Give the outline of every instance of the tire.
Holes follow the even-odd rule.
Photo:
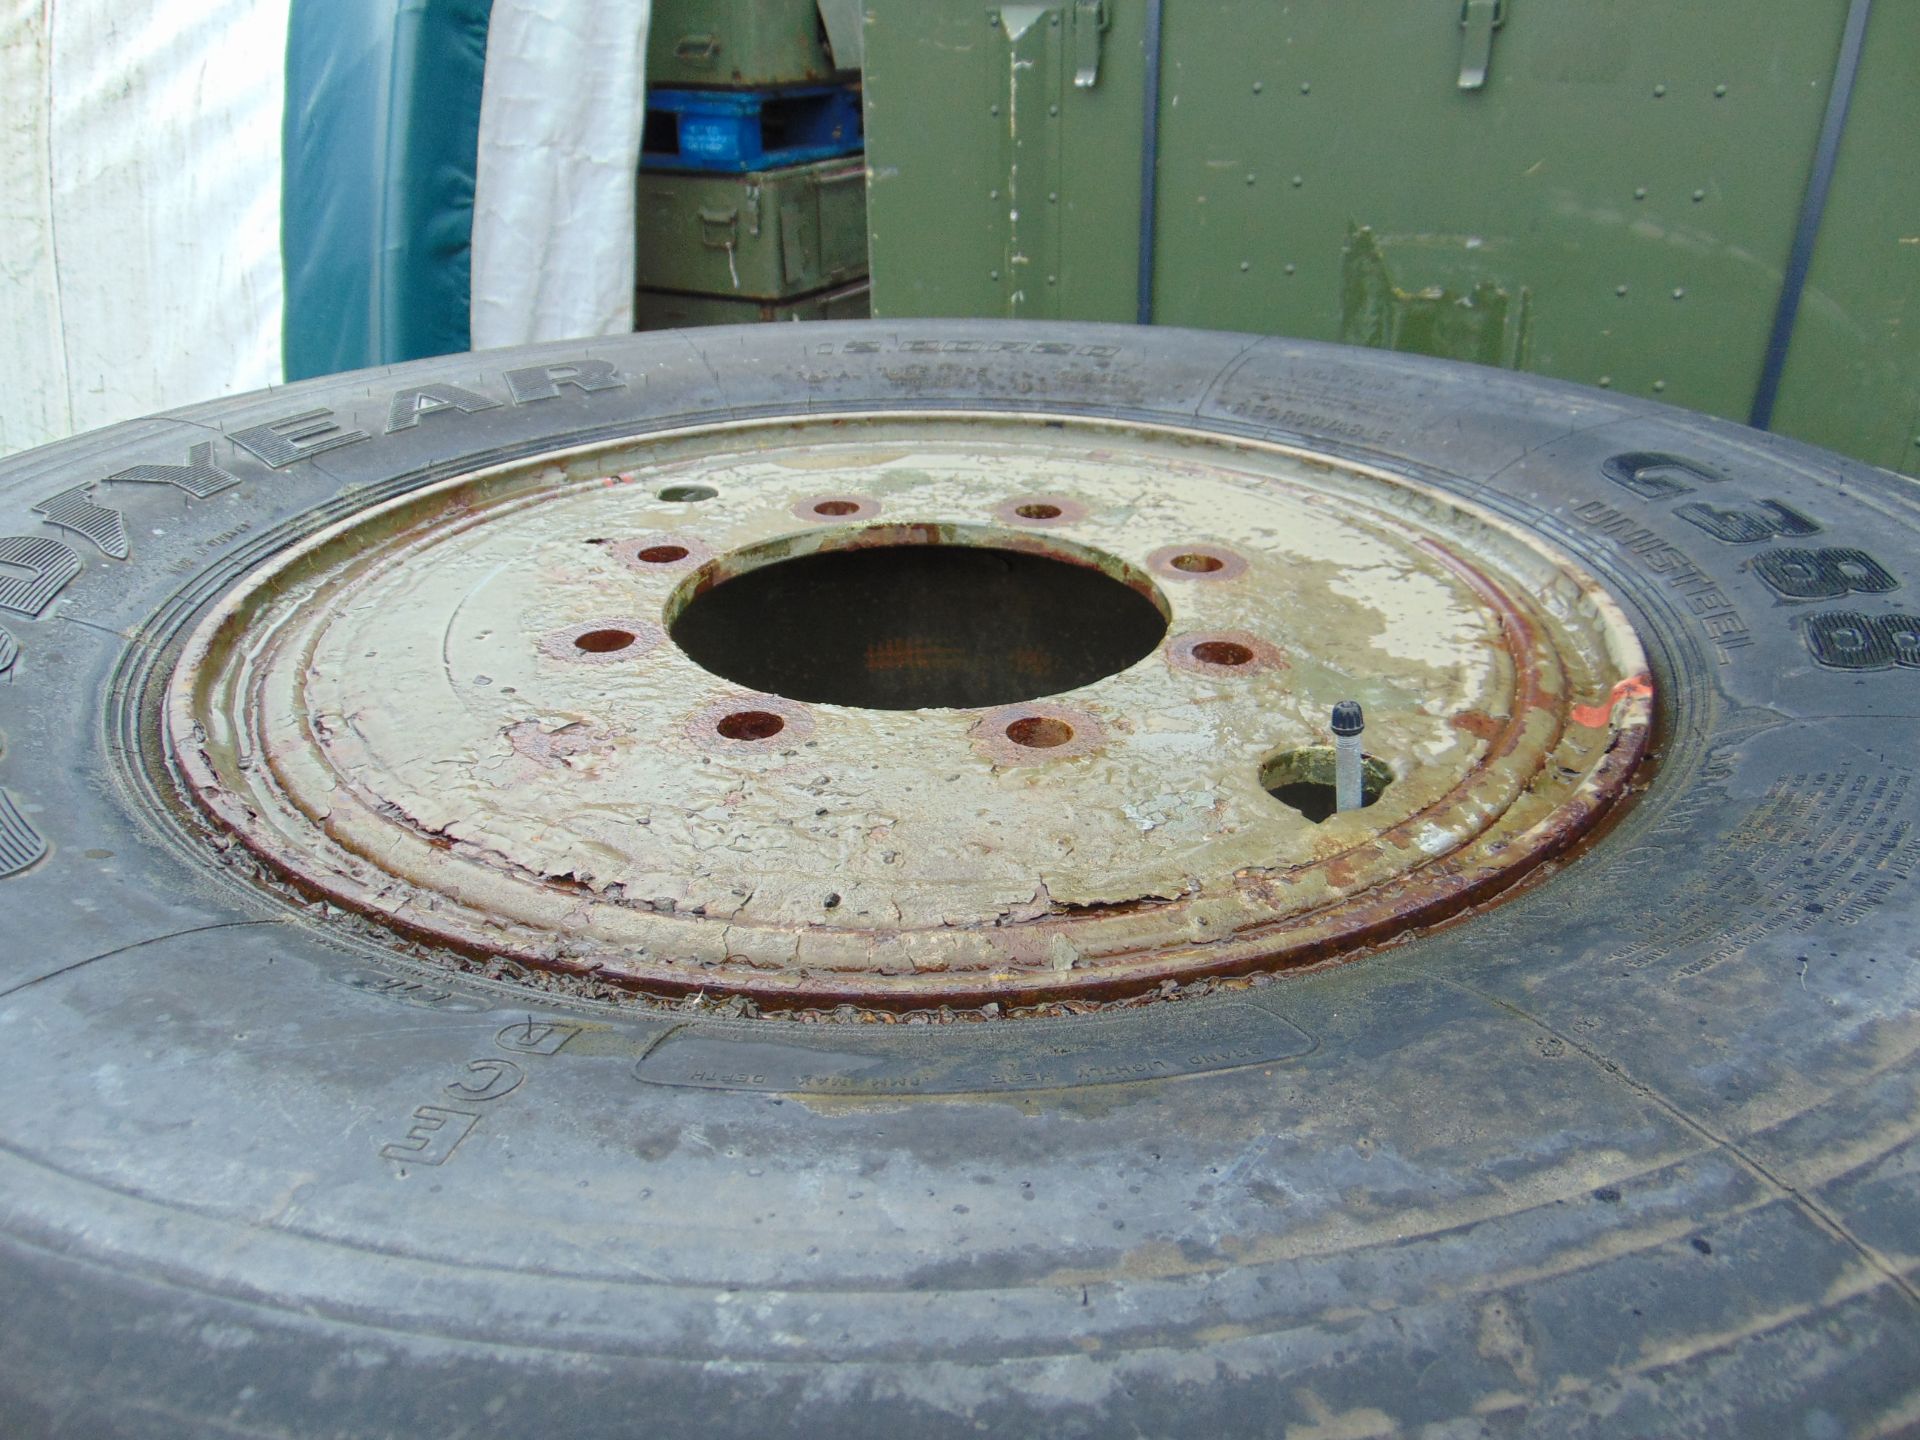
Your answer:
[[[1920,513],[1909,481],[1768,435],[1609,393],[1390,354],[1169,330],[906,322],[739,328],[536,347],[333,377],[123,425],[0,463],[0,1040],[9,1059],[0,1165],[0,1429],[10,1436],[814,1435],[1889,1435],[1920,1432],[1920,1231],[1915,739]],[[1626,609],[1651,660],[1660,711],[1650,780],[1612,826],[1498,906],[1340,964],[1136,1010],[991,1025],[996,1069],[953,1027],[846,1026],[833,1044],[948,1067],[942,1094],[796,1094],[780,1023],[655,1008],[456,972],[374,926],[262,893],[241,854],[193,829],[156,758],[157,684],[197,620],[254,565],[331,522],[448,475],[516,458],[711,421],[893,409],[1085,415],[1305,446],[1464,497],[1574,556]],[[1112,1063],[1049,1072],[1042,1058],[1067,1051]]]

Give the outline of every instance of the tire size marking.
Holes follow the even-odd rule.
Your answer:
[[[1883,594],[1899,588],[1899,582],[1869,554],[1857,548],[1778,548],[1756,556],[1751,565],[1754,574],[1783,599],[1798,600],[1834,599],[1851,593]]]
[[[1608,457],[1601,465],[1602,474],[1615,484],[1644,499],[1661,500],[1691,493],[1697,487],[1681,477],[1710,484],[1723,483],[1726,477],[1699,462],[1662,452],[1627,452]]]
[[[1865,549],[1842,546],[1771,546],[1748,562],[1748,570],[1782,602],[1797,603],[1890,593],[1900,588],[1899,579]],[[1729,663],[1728,651],[1752,644],[1751,631],[1720,590],[1692,583],[1697,570],[1678,549],[1613,506],[1590,500],[1572,512],[1683,592],[1715,645],[1721,665]],[[1828,669],[1859,672],[1920,668],[1920,619],[1901,612],[1872,615],[1848,610],[1809,614],[1797,628],[1815,662]],[[1777,538],[1800,539],[1824,532],[1822,523],[1777,498],[1752,502],[1757,509],[1721,508],[1696,500],[1672,506],[1672,514],[1725,545],[1763,545]],[[1613,483],[1649,501],[1671,501],[1727,479],[1705,464],[1662,452],[1624,452],[1602,461],[1599,472]]]
[[[1760,508],[1756,511],[1716,508],[1699,502],[1677,506],[1674,514],[1723,543],[1739,545],[1763,543],[1777,536],[1798,538],[1821,533],[1822,525],[1782,502],[1770,499],[1757,502]]]
[[[1825,667],[1846,671],[1877,671],[1892,668],[1920,668],[1920,617],[1894,612],[1871,616],[1855,611],[1833,611],[1807,615],[1802,634],[1815,661]]]

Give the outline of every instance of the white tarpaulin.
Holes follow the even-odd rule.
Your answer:
[[[0,276],[0,452],[152,411],[280,379],[280,122],[283,100],[287,0],[165,0],[155,7],[116,0],[0,0]]]
[[[0,454],[122,419],[282,380],[289,304],[282,263],[283,120],[287,110],[289,14],[302,18],[310,49],[337,31],[345,64],[371,54],[369,33],[418,34],[417,0],[358,0],[352,23],[327,0],[0,0]],[[480,14],[486,47],[477,154],[472,154],[471,291],[444,331],[470,330],[476,348],[631,329],[635,174],[642,120],[648,0],[497,0]],[[388,86],[445,100],[444,52],[395,45],[391,53],[420,71]],[[306,214],[369,212],[366,195],[305,194]],[[378,191],[355,152],[330,183]],[[300,322],[327,325],[332,295],[308,290]],[[397,357],[376,332],[358,355],[337,363],[372,363]],[[375,136],[364,147],[369,156],[408,154],[405,144]],[[333,91],[309,94],[302,123],[318,120]],[[358,111],[341,118],[364,129],[393,121]],[[313,71],[331,82],[336,72],[322,53]]]
[[[601,0],[595,4],[563,5],[544,0],[494,0],[488,41],[475,188],[471,296],[472,345],[474,349],[632,330],[636,171],[644,109],[643,78],[650,0]]]

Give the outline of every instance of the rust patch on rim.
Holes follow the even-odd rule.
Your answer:
[[[166,702],[166,742],[196,803],[262,859],[276,884],[353,909],[404,936],[660,996],[737,994],[767,1008],[1019,1006],[1142,997],[1189,980],[1315,966],[1471,910],[1573,845],[1618,803],[1647,746],[1653,695],[1643,651],[1617,604],[1568,557],[1492,514],[1398,476],[1284,446],[1067,419],[942,414],[731,424],[532,459],[429,486],[354,517],[269,560],[205,617],[177,662]],[[757,693],[716,678],[665,635],[689,597],[756,567],[843,548],[953,546],[1070,558],[1153,600],[1174,638],[1082,685],[994,709],[878,710]],[[1367,708],[1366,750],[1394,775],[1373,805],[1313,823],[1262,788],[1269,757],[1326,746],[1329,707],[1349,698]],[[996,613],[1012,592],[989,589],[965,602],[995,660],[1056,641],[1052,612]],[[849,604],[814,618],[870,661],[920,652],[871,628],[873,605]],[[791,502],[799,469],[848,480],[849,491]],[[1017,503],[1058,504],[1059,515],[1000,515]],[[821,876],[843,903],[821,908]],[[1008,474],[1033,488],[1008,501]]]

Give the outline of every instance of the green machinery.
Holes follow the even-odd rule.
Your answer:
[[[1748,420],[1908,473],[1920,473],[1920,172],[1910,161],[1920,122],[1920,32],[1904,8],[1858,0],[1748,0],[1737,6],[1625,0],[1403,0],[1180,0],[1074,0],[1000,6],[975,0],[868,0],[865,52],[871,258],[875,315],[1053,317],[1165,323],[1383,346],[1535,371]]]

